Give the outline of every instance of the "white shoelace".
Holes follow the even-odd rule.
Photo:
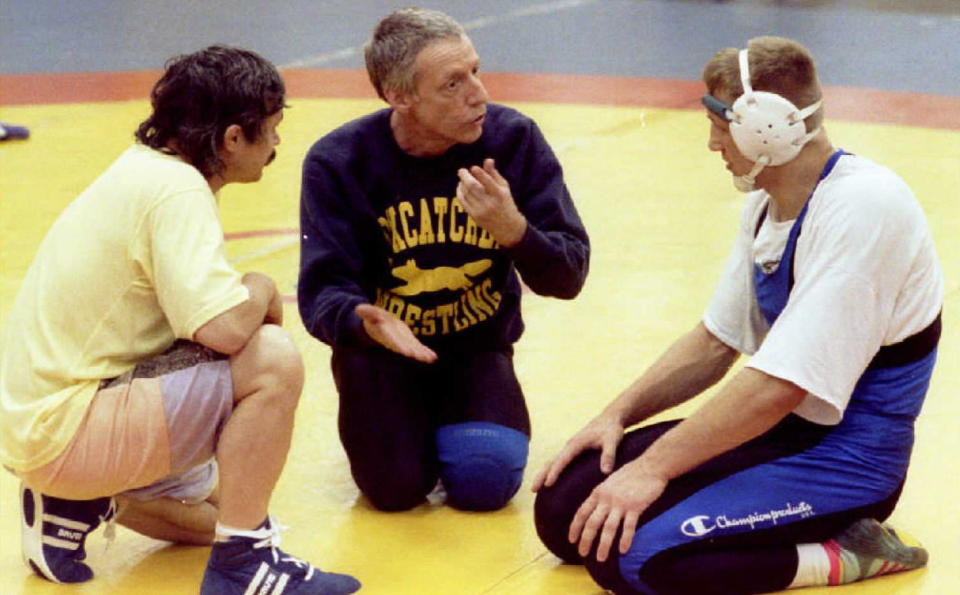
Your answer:
[[[255,532],[251,532],[251,537],[264,538],[253,544],[253,548],[258,549],[266,547],[270,547],[274,563],[283,562],[292,563],[298,568],[306,571],[305,580],[310,581],[314,572],[314,567],[308,562],[285,553],[282,560],[279,555],[280,536],[281,532],[289,529],[289,527],[281,525],[270,515],[269,520],[270,528],[260,530]]]
[[[108,509],[102,515],[98,515],[100,522],[104,524],[104,536],[106,544],[103,551],[107,551],[114,542],[116,538],[116,526],[119,513],[117,500],[111,497]]]

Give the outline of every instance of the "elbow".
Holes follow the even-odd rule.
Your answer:
[[[698,336],[699,340],[704,345],[703,349],[707,356],[712,361],[717,361],[729,368],[739,355],[738,351],[721,340],[709,330],[703,321],[699,321],[692,333]]]
[[[587,262],[585,262],[570,274],[570,282],[561,286],[560,290],[556,296],[561,299],[570,300],[578,296],[581,292],[585,284],[588,270]]]
[[[740,354],[737,350],[723,342],[710,331],[702,321],[690,332],[700,344],[700,348],[704,361],[709,362],[712,370],[711,376],[714,384],[726,375],[737,360]]]
[[[239,332],[227,334],[223,337],[219,338],[215,345],[207,345],[212,349],[221,353],[232,356],[240,352],[246,345],[249,341],[249,337]]]
[[[578,296],[581,292],[585,284],[589,269],[589,251],[587,250],[582,256],[577,267],[572,272],[570,276],[573,282],[567,285],[561,295],[557,296],[561,299],[565,299],[569,300]]]
[[[194,341],[203,345],[220,353],[231,356],[240,352],[245,346],[250,338],[237,330],[231,332],[225,330],[213,336],[211,335],[206,335],[200,332],[196,333],[194,337]]]
[[[779,421],[795,410],[803,401],[807,393],[801,388],[789,382],[780,380],[767,391],[760,393],[757,403],[758,416],[765,416],[772,420]]]
[[[543,291],[539,291],[534,287],[530,287],[538,294],[565,300],[571,300],[577,297],[581,293],[586,281],[588,270],[588,264],[584,261],[579,266],[568,268],[564,274],[560,274],[555,277],[556,281],[551,282],[548,287],[544,287]]]
[[[581,292],[584,285],[585,278],[581,278],[578,283],[569,285],[561,288],[556,292],[554,297],[566,300],[571,300],[577,297]]]
[[[757,411],[753,412],[758,416],[765,416],[775,420],[784,417],[798,407],[806,399],[807,391],[798,385],[788,380],[770,375],[760,370],[748,367],[744,369],[743,373],[755,378],[755,390],[751,392],[755,395],[752,405]]]
[[[580,294],[584,284],[582,278],[575,283],[563,284],[540,284],[533,282],[525,282],[529,289],[538,295],[548,297],[566,300],[572,300]]]
[[[775,396],[773,398],[780,409],[789,412],[797,408],[805,399],[808,393],[805,389],[787,380],[778,379],[779,383]]]
[[[192,340],[220,353],[232,356],[240,352],[248,343],[256,328],[247,329],[236,321],[221,317],[220,319],[215,319],[197,330]]]

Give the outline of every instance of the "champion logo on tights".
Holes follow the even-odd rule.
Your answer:
[[[701,537],[713,531],[717,527],[713,524],[708,525],[706,521],[707,521],[711,518],[706,515],[698,515],[685,520],[681,525],[681,530],[685,535],[693,537]]]
[[[712,518],[707,515],[697,515],[689,518],[681,523],[680,529],[683,534],[692,537],[701,537],[710,533],[717,529],[726,529],[749,526],[752,531],[758,526],[769,525],[777,525],[781,519],[787,519],[791,517],[806,518],[814,514],[813,506],[805,502],[801,502],[795,505],[788,502],[783,508],[770,510],[765,512],[753,512],[749,514],[735,517],[729,517],[724,514]]]

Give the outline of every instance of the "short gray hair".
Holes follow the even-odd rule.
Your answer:
[[[465,37],[465,30],[456,20],[442,12],[420,8],[405,8],[393,12],[378,23],[371,38],[364,46],[364,55],[369,78],[379,96],[386,101],[385,90],[411,94],[415,92],[415,63],[417,55],[429,44],[438,40]]]

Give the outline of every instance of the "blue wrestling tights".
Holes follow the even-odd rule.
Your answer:
[[[813,424],[791,415],[769,432],[698,467],[687,474],[670,482],[662,497],[641,516],[633,546],[626,556],[620,556],[614,547],[606,563],[597,563],[594,550],[585,559],[579,556],[574,545],[567,542],[567,532],[575,512],[592,491],[606,476],[599,471],[599,451],[584,452],[570,464],[554,486],[540,490],[535,503],[536,530],[546,547],[567,562],[584,563],[597,584],[618,594],[659,593],[731,595],[741,593],[758,593],[782,590],[793,580],[798,565],[795,544],[820,542],[831,538],[855,520],[866,517],[885,519],[891,513],[899,496],[901,483],[882,496],[860,498],[867,503],[821,511],[812,509],[810,501],[820,502],[804,493],[803,472],[795,483],[778,476],[778,462],[794,461],[825,441],[834,428]],[[643,427],[626,434],[618,450],[616,467],[636,459],[649,445],[680,420]],[[791,487],[792,492],[777,488],[778,484]]]

